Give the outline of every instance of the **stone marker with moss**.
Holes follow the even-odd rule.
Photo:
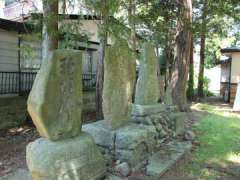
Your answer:
[[[112,129],[116,129],[127,123],[128,121],[131,110],[132,98],[135,80],[135,73],[136,69],[135,64],[135,59],[131,51],[128,46],[127,42],[123,40],[119,40],[112,46],[107,48],[105,61],[104,68],[104,78],[103,101],[103,109],[104,117],[107,122],[108,126]]]
[[[43,64],[41,69],[37,76],[35,81],[31,92],[28,99],[28,110],[41,136],[46,137],[52,140],[56,140],[64,138],[73,137],[79,134],[81,129],[81,120],[82,98],[82,66],[81,59],[82,53],[79,51],[62,51],[58,50],[50,56],[46,63]]]
[[[32,176],[32,180],[47,180],[70,179],[81,179],[86,180],[91,179],[93,180],[102,178],[106,172],[105,161],[99,151],[92,137],[88,134],[81,131],[82,122],[81,118],[82,108],[82,54],[80,51],[66,50],[55,50],[49,57],[47,61],[45,61],[40,70],[35,81],[28,100],[28,110],[38,131],[42,137],[29,144],[27,147],[27,152],[26,156],[27,160],[27,164]]]
[[[157,57],[154,51],[154,47],[153,45],[149,43],[145,43],[143,46],[143,51],[141,55],[140,62],[140,66],[139,75],[136,88],[135,103],[135,104],[144,105],[157,104],[160,97],[160,92],[157,73],[158,71],[158,62]]]

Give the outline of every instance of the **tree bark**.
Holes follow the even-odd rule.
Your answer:
[[[187,95],[186,97],[188,74],[188,70],[190,59],[191,37],[191,30],[190,26],[192,21],[192,1],[190,0],[180,0],[182,1],[178,1],[182,4],[182,17],[178,22],[178,30],[176,38],[176,44],[175,48],[173,70],[171,78],[170,86],[168,88],[168,94],[169,96],[171,92],[172,97],[171,99],[173,104],[177,106],[180,111],[186,111],[188,110],[187,101]]]
[[[201,19],[202,21],[201,28],[201,32],[200,36],[201,40],[200,45],[200,61],[198,77],[198,97],[204,97],[204,71],[205,59],[205,55],[206,37],[207,22],[206,18],[208,9],[207,3],[209,2],[205,1],[204,2],[202,10],[202,12],[203,10]]]
[[[194,41],[193,34],[191,34],[191,42],[190,57],[189,72],[188,88],[187,95],[188,95],[188,99],[189,101],[193,101],[194,97]]]
[[[107,34],[106,36],[101,38],[100,41],[100,55],[99,60],[97,64],[96,84],[96,119],[99,120],[103,119],[104,118],[103,113],[102,105],[103,101],[102,97],[103,93],[103,89],[104,75],[104,67],[105,51],[107,43]]]
[[[201,41],[200,56],[199,74],[198,77],[198,97],[204,97],[203,84],[204,76],[204,72],[205,56],[205,48],[206,38],[205,31],[202,31],[201,36]]]
[[[135,59],[134,63],[133,61],[135,68],[136,66],[137,49],[136,29],[135,20],[136,7],[136,3],[135,0],[129,0],[128,15],[128,19],[131,31],[130,41],[130,45],[134,55]],[[133,89],[132,102],[134,102],[135,98],[136,82],[137,81],[135,81],[133,85],[134,86]],[[135,70],[135,74],[133,76],[134,79],[136,80],[137,76]]]
[[[43,39],[42,46],[42,59],[45,60],[46,60],[49,53],[49,52],[58,48],[58,0],[43,0],[43,20],[42,39]]]
[[[100,36],[100,44],[99,57],[97,65],[96,80],[96,119],[98,120],[102,120],[104,117],[102,105],[103,101],[103,93],[104,75],[104,64],[106,45],[107,47],[108,30],[107,25],[108,27],[108,14],[102,14],[101,22],[100,27],[100,32],[99,30]],[[106,1],[103,2],[106,4]]]

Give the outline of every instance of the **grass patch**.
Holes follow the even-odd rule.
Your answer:
[[[212,171],[205,167],[206,164],[212,163],[220,165],[226,167],[235,165],[240,167],[240,115],[222,109],[216,106],[204,104],[199,104],[198,107],[200,110],[209,112],[209,114],[200,121],[194,128],[194,130],[201,145],[194,151],[193,156],[191,167],[189,165],[188,168],[189,174],[193,174],[194,177],[199,177],[196,179],[214,179],[218,176],[218,172]]]

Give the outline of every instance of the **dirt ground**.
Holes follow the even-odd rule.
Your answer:
[[[26,168],[26,162],[25,158],[26,154],[26,146],[29,142],[33,141],[37,138],[39,137],[38,133],[33,125],[29,124],[30,125],[25,125],[20,127],[14,128],[4,131],[0,131],[0,176],[2,176],[12,172],[19,168]]]
[[[18,168],[25,169],[27,168],[26,163],[26,145],[31,142],[40,137],[39,136],[39,135],[35,128],[35,127],[29,120],[25,125],[18,127],[0,131],[0,177],[12,172],[16,171]],[[95,113],[84,113],[83,116],[84,122],[92,122],[93,119],[97,119]]]

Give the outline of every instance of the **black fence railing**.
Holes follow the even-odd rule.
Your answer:
[[[26,93],[30,92],[31,89],[37,73],[35,72],[0,72],[0,94],[17,94]],[[83,74],[83,90],[87,90],[94,89],[96,85],[96,74],[89,73],[87,74]]]

